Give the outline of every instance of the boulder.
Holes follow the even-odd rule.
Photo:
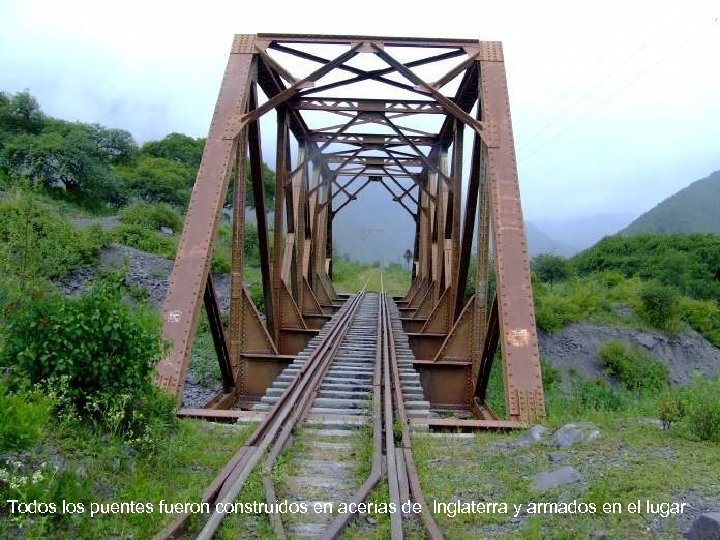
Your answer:
[[[578,423],[580,424],[566,424],[556,431],[551,442],[559,448],[569,448],[580,442],[591,442],[601,436],[599,431],[593,424]]]
[[[521,436],[516,439],[515,445],[520,447],[524,446],[528,446],[533,444],[541,440],[545,436],[547,432],[547,428],[541,425],[534,425],[525,431]]]
[[[533,490],[542,492],[563,485],[578,482],[582,480],[581,476],[575,468],[568,466],[554,470],[541,472],[535,475],[532,487]]]
[[[702,514],[696,518],[691,527],[685,536],[690,540],[720,540],[720,512]]]

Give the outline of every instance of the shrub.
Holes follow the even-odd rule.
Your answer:
[[[36,391],[21,391],[10,393],[4,382],[0,380],[0,451],[11,450],[19,450],[31,447],[41,441],[48,425],[53,404],[52,400]]]
[[[673,288],[663,285],[655,281],[650,281],[643,286],[640,292],[640,301],[641,305],[639,314],[647,323],[656,328],[664,330],[670,330],[676,327],[677,323],[677,317],[679,309],[678,296]]]
[[[116,242],[169,259],[174,259],[176,251],[176,241],[172,238],[150,230],[142,225],[124,223],[117,227],[112,233],[112,237]]]
[[[680,318],[689,324],[693,328],[699,332],[716,346],[720,348],[720,306],[714,300],[695,300],[687,298],[681,298],[679,305]]]
[[[548,254],[539,254],[532,261],[532,268],[539,278],[543,281],[548,283],[552,283],[569,279],[571,272],[570,264],[568,260],[556,255]]]
[[[669,380],[669,371],[666,365],[656,360],[646,352],[638,348],[630,348],[618,341],[608,341],[599,349],[598,358],[609,374],[614,377],[626,388],[633,391],[648,391],[652,393],[667,388]]]
[[[14,197],[0,201],[0,271],[20,277],[23,283],[45,278],[52,278],[64,275],[77,266],[92,263],[97,253],[107,242],[107,238],[97,226],[84,231],[76,231],[69,221],[61,216],[54,210],[41,205],[33,194],[18,192]]]
[[[627,401],[624,395],[605,381],[596,379],[590,380],[580,380],[575,382],[574,386],[573,399],[571,403],[571,408],[578,414],[585,411],[616,411],[624,409],[627,405]]]
[[[217,274],[223,274],[230,273],[232,265],[232,262],[229,253],[216,249],[213,252],[211,262],[211,269],[212,273]]]
[[[138,396],[148,391],[154,367],[161,355],[160,322],[158,315],[141,307],[133,309],[123,301],[124,282],[121,276],[115,275],[98,282],[92,291],[78,298],[69,298],[57,295],[47,295],[30,301],[9,315],[6,345],[1,358],[14,365],[32,384],[59,383],[64,384],[63,397],[81,412],[86,412],[86,405],[91,398],[105,394]]]
[[[179,232],[182,227],[182,218],[179,213],[166,203],[157,203],[153,204],[144,202],[136,202],[123,209],[120,213],[120,217],[123,223],[138,225],[142,226],[154,231],[159,231],[163,226],[171,229],[175,232]]]
[[[720,379],[707,380],[697,377],[693,383],[685,388],[673,390],[663,395],[658,401],[658,408],[659,414],[666,428],[675,422],[679,429],[679,432],[693,439],[716,442],[720,442]]]
[[[557,331],[567,324],[572,322],[589,319],[595,316],[611,312],[610,303],[604,290],[594,280],[574,278],[569,281],[551,287],[543,283],[535,283],[533,289],[535,299],[536,321],[539,328],[550,333]]]

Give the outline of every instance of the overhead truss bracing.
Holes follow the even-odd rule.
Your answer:
[[[502,44],[475,40],[276,34],[235,35],[181,237],[164,308],[164,334],[173,346],[158,367],[157,384],[180,396],[184,386],[195,328],[204,305],[221,367],[223,391],[205,405],[217,408],[246,405],[256,400],[345,300],[332,283],[333,219],[369,185],[382,185],[399,209],[409,215],[415,227],[411,289],[397,300],[428,398],[435,407],[471,409],[480,418],[495,418],[485,396],[498,345],[508,419],[528,422],[545,415],[527,250],[521,209]],[[232,262],[229,317],[224,324],[210,270],[214,242],[228,190],[232,192]],[[244,285],[245,206],[251,188],[260,254],[263,314]],[[274,208],[265,207],[262,141],[275,138],[275,165]],[[261,136],[260,119],[273,111],[276,129]]]

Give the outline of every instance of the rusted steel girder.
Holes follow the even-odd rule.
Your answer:
[[[534,315],[501,43],[472,40],[278,34],[236,35],[190,203],[163,312],[165,337],[172,341],[172,349],[158,367],[157,384],[181,395],[195,328],[204,298],[223,375],[224,391],[205,406],[220,408],[257,399],[282,369],[344,301],[332,285],[332,219],[369,186],[378,183],[414,222],[412,282],[407,294],[397,301],[432,406],[470,409],[485,422],[495,417],[485,402],[489,374],[499,345],[509,421],[526,422],[545,416]],[[224,329],[208,269],[225,194],[231,186],[234,192],[232,267],[229,321]],[[246,185],[254,191],[264,317],[244,286],[244,263]],[[260,117],[275,110],[276,181],[273,224],[268,223],[264,192]],[[476,248],[474,283],[470,283],[473,244]],[[491,264],[494,257],[495,290],[489,289]],[[465,149],[471,151],[470,168],[463,169]],[[294,74],[302,63],[305,75]],[[422,74],[436,69],[431,79]]]

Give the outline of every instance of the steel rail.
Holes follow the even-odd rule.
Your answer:
[[[308,387],[318,383],[323,378],[317,376],[316,369],[331,361],[335,351],[348,329],[364,294],[364,290],[354,296],[348,308],[321,345],[316,350],[321,352],[312,355],[305,363],[294,381],[296,386],[292,393],[292,401],[284,407],[280,408],[277,403],[267,415],[272,418],[272,427],[262,438],[256,450],[252,453],[247,462],[230,484],[224,487],[218,498],[223,507],[218,511],[217,504],[214,512],[210,517],[197,537],[198,540],[211,540],[226,515],[225,511],[227,504],[232,503],[239,495],[247,479],[268,448],[276,439],[279,430],[286,425],[287,418],[304,401],[302,397]],[[291,393],[288,388],[281,397],[287,396]],[[310,377],[304,377],[309,373]]]
[[[263,452],[275,438],[283,423],[298,402],[302,393],[308,385],[312,372],[334,346],[341,341],[357,309],[364,294],[364,289],[345,304],[345,309],[335,325],[308,358],[296,377],[293,379],[263,420],[241,448],[236,452],[217,476],[203,492],[202,503],[215,503],[220,500],[230,499],[229,494],[237,490],[236,497],[250,473],[262,456]],[[175,537],[182,532],[187,525],[190,514],[185,513],[179,515],[172,523],[155,535],[154,540],[162,540]],[[216,529],[222,520],[214,512],[205,528],[212,522]],[[202,532],[198,538],[206,537]]]
[[[316,397],[322,383],[335,357],[342,340],[338,340],[330,353],[323,359],[323,363],[314,371],[311,385],[309,389],[302,397],[289,420],[285,424],[280,435],[275,441],[263,465],[263,484],[265,488],[267,502],[270,504],[276,501],[274,484],[271,475],[271,470],[277,459],[290,442],[292,431],[305,420]],[[271,523],[278,539],[286,537],[281,517],[277,514],[270,514]],[[350,327],[350,319],[343,330],[343,336]]]
[[[392,326],[392,321],[389,314],[389,298],[383,289],[381,296],[381,301],[385,307],[384,325],[387,330],[386,334],[388,343],[387,353],[388,374],[391,375],[394,392],[394,408],[401,427],[401,448],[394,452],[392,456],[393,461],[397,460],[398,485],[402,486],[406,481],[408,491],[415,503],[420,504],[420,516],[426,533],[431,540],[441,540],[444,536],[427,507],[413,459],[412,450],[412,440],[410,430],[410,424],[405,407],[395,345],[394,332]],[[390,450],[389,446],[386,451],[390,462]],[[395,450],[395,444],[391,449]]]

